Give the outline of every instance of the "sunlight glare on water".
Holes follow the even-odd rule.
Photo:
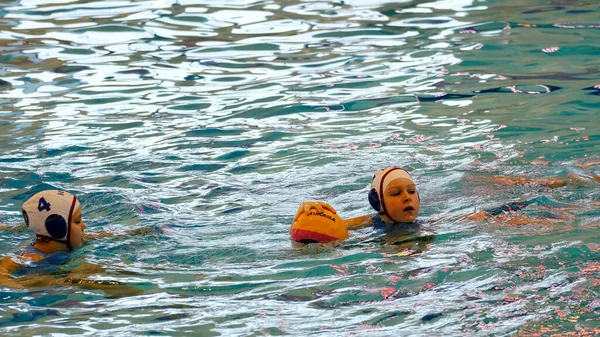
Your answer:
[[[32,235],[21,226],[21,204],[37,191],[64,188],[80,198],[88,233],[114,232],[113,236],[89,241],[74,253],[56,278],[89,263],[103,267],[60,285],[1,290],[0,329],[2,335],[126,336],[139,335],[191,336],[330,335],[507,335],[597,333],[599,251],[598,134],[600,27],[600,8],[594,1],[503,0],[371,1],[148,1],[26,0],[0,3],[0,222],[10,226],[0,234],[0,248],[4,257],[31,243]],[[391,165],[406,167],[418,184],[422,204],[420,225],[388,233],[372,228],[351,232],[350,239],[332,249],[318,246],[292,249],[287,232],[301,201],[325,200],[345,218],[373,213],[366,199],[373,171]],[[465,219],[466,214],[520,200],[533,201],[522,213],[482,222]],[[499,176],[564,177],[579,176],[577,182],[555,188],[536,183],[510,185]],[[15,277],[35,283],[35,272]]]

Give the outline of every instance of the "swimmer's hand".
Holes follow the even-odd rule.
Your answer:
[[[319,212],[324,212],[322,211],[327,210],[335,214],[336,210],[330,205],[322,201],[305,201],[303,202],[302,202],[298,210],[294,219],[294,223],[303,213],[308,213],[311,209],[315,209]]]
[[[15,225],[11,225],[3,224],[0,223],[0,230],[3,230],[13,232],[15,233],[18,232],[25,230],[27,228],[25,224],[26,223],[19,223]]]
[[[121,240],[130,238],[131,236],[147,234],[156,232],[155,228],[147,227],[138,228],[129,230],[125,230],[121,232],[114,232],[106,231],[99,233],[86,233],[85,239],[91,241],[106,238],[115,238]]]

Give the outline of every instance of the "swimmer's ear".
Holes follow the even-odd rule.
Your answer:
[[[380,212],[381,207],[380,200],[378,196],[377,192],[375,188],[372,188],[369,193],[368,198],[369,202],[373,209],[374,209],[378,212]]]
[[[46,230],[51,237],[60,240],[64,239],[67,235],[68,227],[66,222],[64,218],[57,214],[51,214],[46,218],[45,223]]]

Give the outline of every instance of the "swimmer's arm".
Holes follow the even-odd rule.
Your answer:
[[[25,288],[25,287],[14,280],[15,279],[10,278],[10,274],[5,274],[3,270],[0,267],[0,287],[4,287],[20,289]]]
[[[464,220],[464,219],[476,222],[482,222],[499,216],[498,214],[494,215],[485,210],[476,211],[469,213],[459,215],[455,215],[447,216],[448,215],[440,216],[433,216],[429,219],[431,223],[437,223],[443,221],[450,221],[452,222],[457,221]]]
[[[61,284],[73,285],[85,289],[101,290],[111,297],[135,296],[143,293],[144,292],[140,289],[122,282],[111,280],[94,280],[89,278],[90,276],[97,275],[105,272],[105,268],[96,264],[86,263],[76,268],[72,269],[71,268],[65,276],[58,280]]]
[[[23,288],[23,286],[18,283],[10,277],[19,267],[11,258],[6,257],[1,260],[0,267],[0,286],[14,288]]]
[[[373,217],[369,215],[364,215],[366,216],[361,216],[347,219],[343,220],[346,226],[349,230],[356,230],[370,226],[373,224]]]
[[[27,288],[31,286],[29,283],[42,284],[48,280],[54,278],[46,275],[36,275],[33,277],[28,277],[34,280],[29,282],[27,277],[23,278],[10,278],[15,272],[23,267],[23,266],[15,262],[12,258],[8,257],[4,257],[0,262],[0,285],[3,286],[20,289]],[[33,253],[29,253],[22,256],[32,261],[38,261],[44,258],[41,255]]]
[[[484,211],[473,212],[464,216],[466,219],[477,222],[489,221],[496,222],[501,222],[512,226],[516,226],[528,224],[546,224],[564,221],[572,221],[574,217],[572,214],[562,212],[562,213],[554,218],[540,217],[534,217],[519,213],[520,209],[516,209],[512,211],[504,211],[503,208],[507,206],[503,206],[496,209]],[[498,212],[499,209],[502,212]]]
[[[533,178],[518,176],[504,176],[484,177],[481,179],[487,180],[493,183],[496,183],[508,185],[519,185],[536,184],[544,187],[553,188],[563,187],[572,183],[583,183],[586,181],[582,178],[578,177],[571,173],[569,173],[569,177],[565,178],[561,177],[539,178]],[[598,177],[595,177],[594,180],[599,181]]]
[[[28,275],[19,279],[21,284],[28,287],[35,287],[55,285],[60,285],[68,283],[73,283],[72,280],[76,280],[81,281],[90,276],[97,275],[105,271],[103,267],[99,265],[90,263],[85,263],[75,268],[61,269],[52,275]]]
[[[487,215],[485,211],[479,211],[467,215],[466,218],[472,221],[482,221],[486,220],[488,216]]]
[[[83,277],[104,272],[105,270],[102,266],[95,264],[89,263],[85,263],[75,268],[69,269],[67,275],[78,275],[79,277]]]
[[[90,279],[90,276],[101,275],[105,270],[102,266],[90,263],[86,263],[76,268],[67,270],[63,273],[58,275],[34,275],[26,276],[17,280],[8,280],[12,282],[9,286],[15,288],[26,288],[56,286],[75,286],[83,289],[98,290],[102,291],[111,297],[133,296],[143,294],[142,290],[136,287],[118,281],[97,279]],[[3,280],[0,275],[0,285],[4,285]]]
[[[11,225],[3,224],[0,223],[0,230],[2,230],[14,232],[19,232],[26,229],[27,228],[25,224],[26,223],[19,223],[15,225]]]
[[[21,266],[15,262],[9,257],[3,257],[0,263],[0,273],[3,274],[11,275],[18,270]]]
[[[112,298],[116,298],[128,296],[135,296],[143,294],[143,290],[136,287],[122,282],[111,280],[95,280],[75,278],[69,278],[62,280],[63,284],[76,286],[83,289],[97,290],[101,290],[107,295]]]
[[[583,168],[587,168],[591,166],[595,166],[600,165],[600,161],[588,161],[590,162],[581,163],[577,164],[578,167]]]
[[[509,210],[503,211],[503,207],[504,208],[510,209],[508,205],[504,206],[505,205],[489,210],[483,210],[471,213],[461,216],[461,218],[465,218],[469,220],[477,222],[481,222],[487,220],[503,217],[507,214],[513,212],[521,210],[517,209],[510,211]]]
[[[561,217],[554,218],[542,217],[535,217],[522,214],[514,214],[508,215],[501,215],[491,216],[484,219],[489,222],[506,227],[531,226],[558,226],[557,228],[564,228],[565,223],[571,223],[574,217],[565,216]]]
[[[99,233],[90,233],[86,234],[85,239],[91,241],[106,238],[114,238],[121,239],[128,238],[132,236],[145,234],[152,233],[156,230],[150,227],[141,227],[143,228],[138,228],[124,231],[120,232],[114,232],[106,231]]]
[[[600,182],[600,176],[596,175],[588,170],[587,168],[591,166],[595,166],[600,165],[600,161],[590,161],[588,162],[577,164],[577,166],[589,172],[592,177],[592,180],[596,182]]]
[[[31,288],[57,286],[73,286],[84,289],[95,290],[101,290],[110,297],[114,297],[135,296],[143,293],[142,289],[117,281],[100,279],[96,280],[87,278],[91,275],[71,273],[60,277],[45,275],[27,276],[18,279],[18,283],[14,280],[9,280],[11,283],[6,285],[13,288]],[[0,279],[0,285],[5,285],[1,278]]]
[[[80,287],[80,288],[101,290],[112,297],[133,296],[143,293],[143,291],[135,287],[114,281],[91,280],[87,277],[103,272],[104,268],[98,265],[87,263],[70,270],[61,277],[56,275],[31,275],[15,279],[10,277],[20,266],[13,261],[10,257],[5,257],[0,262],[0,287],[6,287],[18,289],[53,286],[72,285]]]

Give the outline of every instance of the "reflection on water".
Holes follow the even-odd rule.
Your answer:
[[[36,287],[26,290],[2,289],[1,335],[48,334],[107,336],[141,334],[182,335],[305,335],[311,333],[388,335],[392,332],[416,334],[532,334],[594,333],[600,301],[598,294],[598,173],[598,45],[598,5],[588,1],[389,1],[385,0],[355,1],[76,1],[34,0],[3,2],[0,7],[0,220],[12,226],[20,222],[20,204],[34,192],[49,188],[64,188],[80,196],[89,232],[100,235],[107,230],[121,235],[89,241],[64,268],[67,272],[85,264],[99,265],[105,270],[83,276],[84,281],[127,286],[133,293],[81,286]],[[362,229],[336,248],[291,249],[287,230],[301,200],[326,199],[345,217],[370,213],[366,195],[373,170],[390,165],[406,166],[419,184],[426,226],[385,233],[376,228]],[[522,212],[510,213],[486,222],[468,221],[466,213],[536,199]],[[26,230],[12,227],[0,233],[2,255],[13,253],[32,239]],[[570,173],[581,179],[559,187],[532,182],[522,183],[493,177],[568,178]]]

